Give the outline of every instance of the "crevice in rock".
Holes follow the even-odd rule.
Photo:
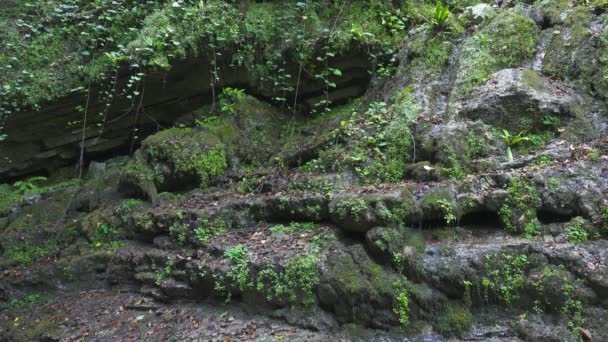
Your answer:
[[[473,212],[463,215],[459,222],[460,226],[468,226],[488,228],[501,228],[502,224],[499,216],[496,212],[492,211],[480,211],[476,212]]]
[[[537,217],[539,221],[543,224],[559,223],[563,223],[568,222],[572,220],[572,218],[576,216],[574,213],[560,213],[552,210],[542,209],[537,211]]]

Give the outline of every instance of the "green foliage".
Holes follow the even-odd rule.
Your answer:
[[[507,130],[502,130],[499,136],[503,139],[507,146],[507,154],[508,160],[509,162],[513,162],[513,156],[511,148],[516,145],[524,141],[526,141],[530,140],[528,137],[524,136],[524,132],[520,132],[516,135],[514,136]]]
[[[263,177],[255,178],[257,177],[243,177],[239,183],[238,182],[236,190],[238,193],[245,194],[255,194],[255,193],[260,191],[261,182],[263,181]]]
[[[288,189],[293,190],[311,192],[324,194],[330,192],[334,189],[335,185],[329,180],[326,178],[319,177],[315,178],[309,178],[297,179],[293,181],[288,185]]]
[[[601,212],[602,227],[602,231],[606,234],[608,234],[608,207],[604,207]]]
[[[360,198],[346,198],[340,200],[337,202],[334,211],[337,216],[341,221],[351,216],[355,220],[360,220],[366,211],[370,210],[369,206],[365,200]]]
[[[533,20],[512,11],[501,11],[489,24],[467,39],[461,49],[459,65],[461,69],[458,81],[462,87],[461,94],[465,95],[469,93],[492,73],[504,68],[516,67],[533,58],[539,33],[539,29]]]
[[[319,281],[316,268],[316,257],[311,255],[307,256],[300,256],[290,259],[283,272],[277,272],[271,268],[263,269],[258,275],[256,287],[258,291],[265,293],[267,300],[271,300],[286,297],[291,305],[301,304],[305,306],[313,304],[315,296],[313,290],[318,285]]]
[[[566,241],[574,243],[580,243],[587,242],[589,238],[589,233],[584,229],[583,222],[582,218],[575,218],[571,224],[567,227],[566,232]]]
[[[588,151],[587,156],[591,161],[598,161],[600,158],[601,154],[599,150],[597,149],[590,149],[592,150]]]
[[[186,223],[181,222],[181,220],[175,222],[170,226],[169,231],[170,235],[173,239],[181,244],[185,244],[187,239],[187,235],[190,229],[190,226]]]
[[[549,166],[553,164],[553,161],[549,156],[545,155],[539,155],[539,156],[535,158],[535,159],[532,163],[532,165],[537,166]]]
[[[567,298],[562,308],[561,307],[561,312],[569,318],[568,329],[576,336],[581,340],[582,340],[581,332],[580,328],[583,326],[584,322],[582,314],[583,308],[583,304],[580,300],[576,299],[573,294],[574,286],[567,282],[564,286],[563,297]]]
[[[524,287],[525,273],[529,264],[528,259],[526,255],[513,255],[502,253],[498,255],[486,254],[484,263],[485,275],[482,279],[481,285],[485,292],[485,297],[488,301],[488,291],[492,291],[496,296],[499,301],[510,304],[520,299],[520,292]]]
[[[0,312],[4,310],[11,310],[18,309],[29,306],[39,301],[41,297],[39,293],[31,293],[22,295],[12,298],[8,302],[4,303],[0,303]]]
[[[220,111],[226,114],[236,114],[236,107],[243,98],[244,94],[244,90],[229,87],[223,88],[222,94],[219,99],[220,107]]]
[[[348,134],[360,136],[356,141],[348,160],[357,174],[362,178],[365,183],[372,184],[387,182],[397,182],[402,179],[406,164],[411,157],[410,145],[411,141],[410,126],[420,110],[414,99],[410,89],[406,88],[397,97],[394,105],[389,107],[385,102],[377,102],[371,103],[360,124],[363,129]],[[350,125],[356,122],[346,122]]]
[[[536,216],[536,209],[538,202],[538,196],[535,187],[527,182],[524,178],[512,178],[507,188],[508,195],[499,212],[499,215],[504,226],[510,232],[523,232],[524,236],[529,238],[538,234],[540,223]]]
[[[22,194],[33,192],[37,192],[39,189],[38,185],[35,183],[37,183],[48,180],[46,179],[48,178],[40,176],[36,176],[38,177],[32,177],[24,181],[18,181],[12,185]]]
[[[227,229],[228,225],[225,221],[221,219],[217,219],[211,222],[207,219],[200,219],[200,226],[194,229],[195,238],[199,241],[204,243],[208,242],[210,238],[216,235],[224,233]]]
[[[137,161],[129,163],[123,170],[124,175],[126,175],[141,182],[155,182],[158,184],[164,184],[164,176],[148,167],[144,162],[137,160]]]
[[[218,146],[206,153],[199,154],[193,157],[192,161],[194,169],[198,175],[200,183],[205,186],[213,179],[223,175],[228,166],[225,151],[223,146]]]
[[[405,285],[405,280],[401,279],[394,282],[393,286],[395,290],[395,297],[393,305],[393,311],[398,317],[402,328],[407,328],[410,322],[409,318],[410,312],[409,293]]]
[[[231,261],[232,265],[230,269],[227,273],[227,277],[232,281],[235,286],[242,290],[248,286],[248,270],[249,260],[247,254],[247,248],[243,245],[238,245],[229,248],[225,250],[224,255],[226,257]]]
[[[160,286],[161,282],[165,279],[170,276],[173,270],[175,263],[173,260],[169,259],[165,262],[165,265],[161,270],[156,273],[155,283]]]
[[[59,248],[57,242],[53,240],[50,240],[42,242],[16,241],[14,240],[7,243],[5,246],[3,257],[9,260],[13,260],[21,264],[29,264],[38,259],[47,257],[57,252]]]
[[[95,227],[94,231],[92,232],[91,239],[91,243],[96,247],[100,247],[107,244],[110,244],[115,241],[120,237],[120,233],[119,229],[111,226],[103,222],[98,222]],[[116,247],[116,243],[112,246]]]
[[[443,27],[445,23],[451,14],[451,13],[447,5],[445,7],[441,1],[437,1],[434,12],[433,17],[431,21],[433,27],[438,28],[439,28]]]
[[[319,224],[311,222],[306,223],[292,222],[288,226],[280,225],[275,225],[269,228],[272,234],[283,234],[295,232],[303,232],[315,230],[319,227]]]
[[[455,214],[454,211],[453,204],[449,201],[445,199],[439,199],[437,203],[443,212],[444,214],[444,218],[445,222],[449,225],[456,223],[457,219]]]

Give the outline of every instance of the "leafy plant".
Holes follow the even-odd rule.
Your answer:
[[[274,226],[269,229],[274,234],[283,234],[287,233],[296,232],[309,231],[317,229],[320,226],[316,223],[309,222],[305,223],[293,222],[286,226],[280,224]]]
[[[100,247],[104,245],[104,244],[108,244],[118,239],[120,233],[118,229],[107,224],[102,222],[98,222],[92,235],[91,240],[92,244],[96,247]]]
[[[524,141],[528,141],[531,139],[528,137],[524,136],[524,132],[523,131],[514,136],[507,130],[503,129],[499,134],[499,135],[505,142],[507,146],[507,157],[509,162],[513,162],[514,158],[513,157],[512,150],[511,148],[516,145]]]
[[[393,285],[395,289],[396,295],[394,301],[393,307],[393,311],[397,316],[402,327],[405,328],[409,325],[409,316],[410,312],[409,297],[409,293],[405,286],[405,281],[402,279],[396,281]]]
[[[444,214],[444,219],[448,225],[455,223],[457,219],[454,213],[454,209],[452,203],[445,199],[441,199],[437,201],[437,203],[441,209]]]
[[[529,264],[528,259],[526,255],[512,255],[503,253],[496,256],[489,254],[485,256],[485,261],[484,266],[486,274],[482,279],[481,285],[485,292],[486,301],[488,298],[488,290],[492,290],[496,295],[499,300],[507,304],[511,304],[520,298],[519,290],[523,289],[525,272]]]
[[[169,259],[165,262],[165,265],[160,271],[156,273],[156,279],[155,281],[157,285],[161,284],[162,280],[170,276],[172,272],[175,263],[173,260]]]
[[[247,254],[247,250],[246,246],[242,245],[238,245],[229,248],[225,250],[224,255],[226,257],[232,262],[232,266],[226,275],[234,284],[237,287],[242,290],[249,286],[249,274],[248,270],[249,260]],[[230,297],[230,294],[228,292],[227,301]]]
[[[575,218],[573,223],[569,225],[566,231],[565,235],[568,242],[577,243],[582,243],[588,241],[589,236],[586,230],[584,229],[582,220],[579,218]]]
[[[312,255],[306,256],[298,256],[290,259],[283,272],[278,272],[270,268],[263,269],[258,276],[256,288],[258,291],[265,292],[268,300],[277,299],[285,296],[292,305],[296,304],[309,305],[313,304],[315,296],[313,290],[318,285],[319,281],[316,268],[316,257]]]
[[[437,1],[431,22],[434,28],[440,28],[444,26],[451,13],[448,6],[446,4],[445,7],[441,1]]]
[[[47,177],[37,176],[36,177],[32,177],[24,181],[18,181],[12,185],[22,194],[24,194],[28,192],[34,192],[39,189],[38,185],[36,183],[42,182],[47,180]]]
[[[216,235],[221,234],[225,232],[227,227],[227,223],[223,220],[219,219],[213,222],[206,219],[202,219],[199,227],[195,228],[194,232],[196,239],[202,242],[208,242],[210,238]]]

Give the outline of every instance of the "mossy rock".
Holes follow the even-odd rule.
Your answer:
[[[428,221],[437,220],[442,220],[446,215],[450,214],[457,215],[455,196],[453,192],[447,188],[437,188],[439,189],[428,190],[423,196],[421,202],[421,208],[423,219]]]
[[[468,95],[490,75],[501,69],[520,66],[531,60],[534,55],[540,30],[533,20],[522,15],[515,9],[500,11],[489,23],[466,40],[460,49],[457,63],[458,69],[456,82],[457,86],[453,89],[452,96],[458,98]]]
[[[395,293],[393,283],[398,277],[371,260],[361,245],[357,245],[350,247],[338,247],[345,250],[337,251],[327,256],[326,265],[321,269],[320,284],[318,291],[318,296],[322,305],[335,313],[338,321],[342,323],[355,322],[370,326],[381,326],[394,325],[397,321],[392,311],[393,300]]]
[[[473,316],[469,309],[460,304],[450,304],[445,309],[444,314],[440,316],[437,322],[437,329],[444,335],[459,335],[471,329],[473,321]]]
[[[330,208],[329,212],[331,220],[342,229],[349,232],[365,233],[380,222],[373,209],[364,198],[351,197],[347,196],[338,197],[334,198],[330,204]]]
[[[566,127],[577,117],[581,109],[575,97],[570,94],[564,94],[564,86],[559,86],[544,76],[531,69],[504,69],[492,75],[491,79],[475,91],[460,112],[459,115],[472,120],[481,120],[485,123],[497,128],[506,129],[514,134],[521,131],[540,133],[554,128],[548,127],[546,123],[547,117],[556,120],[559,127]]]

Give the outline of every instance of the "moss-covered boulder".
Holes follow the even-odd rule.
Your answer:
[[[244,164],[258,166],[267,162],[271,155],[277,152],[279,148],[278,142],[286,115],[277,109],[252,97],[247,96],[236,90],[232,90],[236,95],[230,98],[224,99],[224,108],[221,116],[207,116],[196,120],[196,127],[183,127],[167,129],[150,136],[143,141],[141,148],[135,155],[134,159],[125,169],[123,176],[123,189],[128,193],[144,195],[156,202],[157,191],[182,189],[197,185],[204,188],[219,182],[230,169],[236,169]],[[204,115],[198,112],[193,115]]]
[[[540,30],[533,20],[521,14],[519,9],[501,11],[481,29],[467,39],[460,48],[456,64],[458,68],[454,87],[451,96],[457,99],[467,95],[485,80],[490,75],[502,69],[520,66],[532,59],[536,50],[536,45]]]
[[[399,276],[388,271],[370,259],[362,245],[355,245],[351,247],[341,246],[338,250],[328,255],[326,261],[321,269],[320,282],[317,292],[318,297],[322,306],[335,313],[337,320],[342,323],[354,322],[373,327],[385,327],[389,325],[396,325],[397,319],[392,310],[395,293],[394,282]]]
[[[496,128],[507,129],[512,132],[542,130],[547,128],[550,118],[555,118],[557,125],[564,126],[573,120],[581,109],[572,93],[561,86],[552,82],[547,78],[530,69],[506,69],[496,73],[482,86],[475,91],[465,104],[459,114],[462,117],[474,120],[480,120]]]

